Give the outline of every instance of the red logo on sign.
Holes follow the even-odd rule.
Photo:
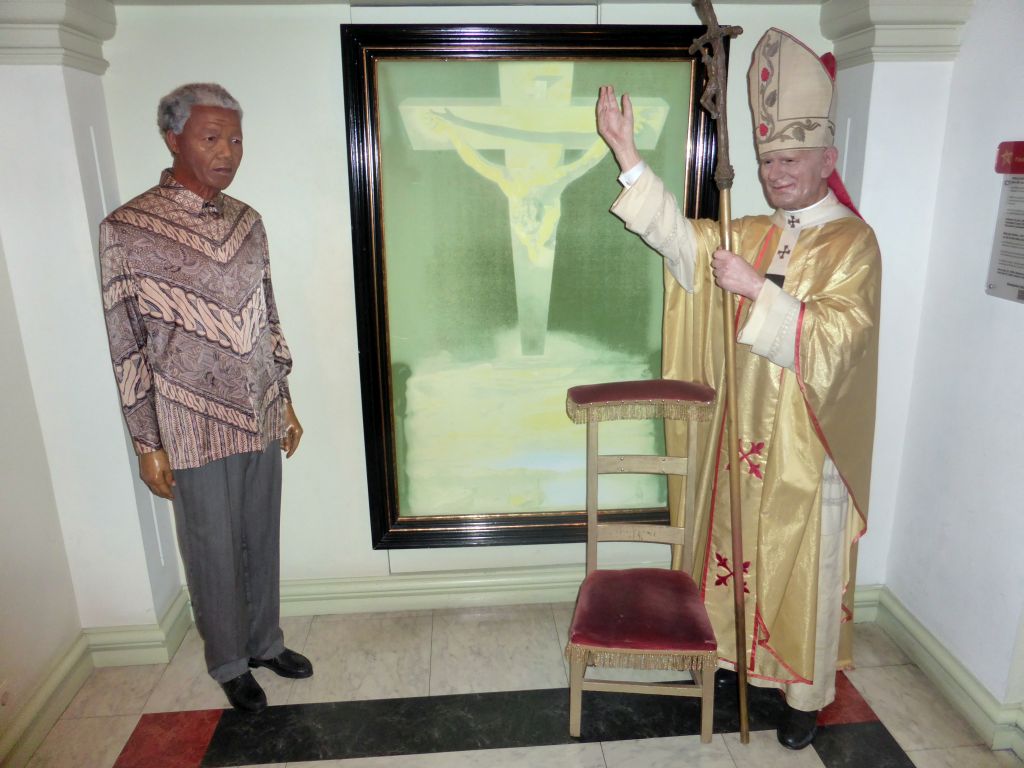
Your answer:
[[[1002,174],[1024,174],[1024,141],[1017,141],[1013,142],[1000,142],[997,152],[995,167],[996,172]]]

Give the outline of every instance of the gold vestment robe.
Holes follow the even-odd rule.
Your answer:
[[[714,283],[709,259],[720,244],[717,221],[683,219],[675,200],[653,173],[647,170],[633,187],[623,192],[611,210],[659,253],[693,249],[692,294],[666,271],[662,377],[707,383],[719,392],[715,419],[700,426],[697,486],[695,577],[703,594],[718,640],[720,658],[727,663],[736,661],[733,584],[737,569],[732,561],[728,471],[740,471],[746,591],[747,666],[753,682],[781,684],[811,681],[814,667],[822,472],[826,455],[835,462],[857,514],[847,514],[844,624],[837,665],[851,664],[854,543],[866,530],[875,408],[881,265],[875,234],[861,219],[849,216],[802,228],[789,258],[783,290],[801,303],[796,317],[794,369],[783,368],[738,342],[736,367],[741,458],[731,464],[723,443],[725,404],[722,292]],[[778,210],[773,216],[745,217],[732,222],[732,248],[764,275],[775,253],[788,215]],[[666,438],[670,453],[686,455],[685,423],[667,421]],[[670,483],[670,505],[675,515],[683,497],[681,479]],[[752,302],[739,299],[736,328],[744,328]]]

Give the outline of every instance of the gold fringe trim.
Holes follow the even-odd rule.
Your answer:
[[[717,664],[717,651],[682,653],[673,653],[621,650],[612,651],[568,643],[565,650],[565,657],[571,663],[582,663],[586,666],[653,670],[702,671],[715,668]]]
[[[566,406],[567,415],[575,424],[621,420],[636,420],[661,418],[678,420],[709,421],[713,415],[714,403],[701,403],[690,401],[665,400],[623,401],[605,404],[600,403],[580,405],[567,397]]]

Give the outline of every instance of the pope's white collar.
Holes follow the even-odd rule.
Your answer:
[[[839,219],[854,215],[851,211],[840,203],[833,192],[829,190],[827,194],[820,200],[812,205],[801,209],[789,211],[779,208],[772,215],[772,223],[783,230],[798,231],[805,227],[818,226]]]
[[[815,203],[804,208],[794,210],[780,209],[784,215],[799,215],[812,213],[815,209],[831,199],[835,202],[839,201],[835,199],[835,195],[830,188],[824,197]]]

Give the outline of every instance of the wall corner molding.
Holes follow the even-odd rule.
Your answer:
[[[0,0],[0,65],[61,65],[100,75],[106,71],[108,64],[102,54],[102,43],[113,36],[116,24],[113,0]]]
[[[901,602],[886,586],[878,588],[857,587],[857,611],[862,606],[875,611],[874,623],[883,628],[889,637],[936,686],[951,705],[982,735],[987,746],[994,750],[1011,750],[1020,758],[1024,758],[1024,704],[1017,702],[999,702],[970,672]]]
[[[86,629],[82,631],[87,641],[94,667],[168,663],[180,645],[192,621],[187,587],[182,587],[157,625],[151,625]]]
[[[820,22],[822,33],[834,43],[834,51],[839,69],[872,62],[891,61],[949,61],[955,59],[959,51],[962,29],[970,14],[974,0],[825,0],[821,9]]]
[[[129,627],[112,627],[82,630],[64,653],[55,659],[32,695],[16,714],[8,729],[0,733],[0,765],[25,765],[94,670],[99,667],[167,663],[177,650],[192,622],[187,589],[182,587],[162,616],[159,624]]]
[[[84,635],[79,634],[67,649],[54,662],[31,696],[14,717],[6,731],[0,734],[0,764],[14,766],[27,764],[30,758],[91,674],[94,667],[89,652],[88,643]]]

